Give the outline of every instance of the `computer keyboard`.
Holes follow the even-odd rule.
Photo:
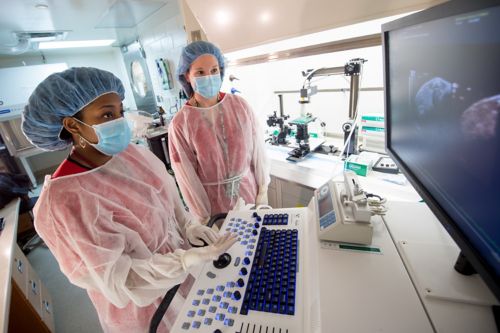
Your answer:
[[[263,227],[260,234],[259,240],[253,262],[241,309],[240,314],[245,315],[251,310],[284,314],[294,315],[295,311],[295,298],[297,266],[298,233],[297,229],[287,230],[270,230]]]

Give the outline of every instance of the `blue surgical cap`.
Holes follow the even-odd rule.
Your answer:
[[[22,120],[22,131],[32,144],[46,150],[62,150],[72,143],[70,139],[61,139],[60,134],[63,128],[63,118],[73,116],[99,97],[108,93],[115,93],[124,99],[124,88],[121,81],[116,76],[109,72],[95,68],[85,67],[75,67],[49,76],[37,86],[29,99],[28,105],[24,109]]]
[[[183,48],[179,63],[177,70],[177,77],[185,92],[188,97],[193,96],[193,90],[189,82],[186,80],[185,75],[189,70],[191,65],[196,59],[202,55],[206,54],[210,54],[216,57],[219,65],[221,76],[222,81],[224,77],[225,67],[225,63],[224,58],[220,49],[213,44],[205,41],[197,41],[191,43],[184,48]]]

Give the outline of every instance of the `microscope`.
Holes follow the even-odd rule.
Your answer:
[[[306,105],[310,103],[310,97],[318,92],[317,86],[311,86],[311,79],[314,77],[336,75],[343,75],[351,77],[350,78],[349,121],[343,124],[342,128],[344,133],[344,143],[348,142],[345,154],[357,154],[357,143],[358,139],[357,130],[354,125],[357,113],[357,107],[359,88],[359,79],[361,74],[362,66],[367,60],[360,58],[349,60],[344,66],[336,67],[321,68],[314,70],[308,70],[301,73],[306,78],[300,92],[299,104],[301,105],[301,117],[291,121],[288,124],[297,126],[297,132],[296,139],[299,146],[290,152],[287,160],[296,162],[304,158],[311,150],[309,144],[308,124],[316,119],[310,114],[305,112]]]
[[[279,127],[280,130],[277,136],[273,134],[271,141],[271,144],[276,145],[285,145],[288,143],[287,136],[291,134],[291,130],[288,125],[285,124],[285,122],[289,117],[289,115],[284,115],[283,108],[283,97],[280,93],[278,96],[279,99],[280,115],[278,118],[276,110],[274,114],[268,117],[267,124],[270,127],[280,126]]]

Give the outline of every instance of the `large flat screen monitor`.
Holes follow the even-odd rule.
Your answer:
[[[463,255],[483,279],[499,300],[500,298],[500,80],[500,1],[472,0],[460,1],[446,3],[383,25],[382,30],[383,38],[387,150],[459,246]]]

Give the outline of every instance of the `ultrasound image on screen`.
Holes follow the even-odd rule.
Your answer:
[[[437,20],[391,32],[389,36],[390,86],[390,106],[391,148],[400,158],[445,211],[459,226],[494,268],[500,273],[499,243],[500,233],[500,38],[500,9],[496,8],[462,16]]]

